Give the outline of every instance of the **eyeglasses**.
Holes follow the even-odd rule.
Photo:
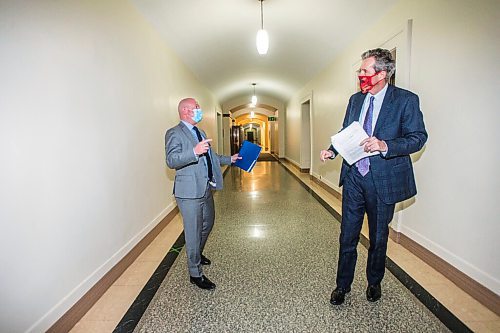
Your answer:
[[[365,75],[369,73],[367,72],[371,69],[373,69],[373,67],[370,67],[366,69],[360,69],[356,70],[356,73],[359,75]],[[374,72],[376,75],[375,69]]]

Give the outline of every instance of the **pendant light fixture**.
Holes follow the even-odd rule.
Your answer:
[[[266,55],[269,47],[269,38],[268,34],[266,30],[264,30],[263,7],[263,1],[265,0],[257,0],[260,2],[261,16],[261,28],[257,33],[256,39],[256,43],[257,49],[260,55]]]
[[[255,89],[256,83],[252,83],[253,87],[253,94],[251,98],[251,106],[254,107],[256,106],[257,102],[257,97],[255,91]]]

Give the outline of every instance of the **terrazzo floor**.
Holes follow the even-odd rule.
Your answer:
[[[184,249],[178,257],[136,328],[134,332],[359,332],[448,332],[447,328],[424,306],[387,270],[382,286],[383,298],[375,303],[367,302],[365,295],[366,284],[365,271],[367,252],[363,246],[358,246],[358,263],[352,290],[342,306],[332,306],[329,302],[330,294],[334,287],[340,225],[326,209],[283,168],[277,162],[258,162],[251,174],[232,167],[225,179],[224,190],[216,193],[216,222],[204,252],[212,261],[212,265],[205,268],[205,274],[218,285],[215,291],[202,290],[189,283]]]

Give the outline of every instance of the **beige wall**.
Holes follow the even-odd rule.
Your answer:
[[[160,37],[128,2],[115,0],[101,1],[2,1],[0,8],[0,142],[2,155],[0,167],[1,220],[0,263],[0,332],[44,331],[93,285],[175,206],[171,193],[173,174],[165,166],[164,131],[178,122],[176,107],[180,98],[190,96],[197,97],[206,113],[202,128],[215,135],[216,101],[166,46]]]
[[[355,92],[354,70],[362,52],[368,48],[396,44],[404,56],[398,66],[399,84],[420,95],[421,107],[429,134],[429,140],[422,153],[413,156],[419,194],[414,199],[405,203],[408,207],[396,215],[395,228],[424,246],[496,293],[500,295],[500,249],[498,244],[500,207],[497,196],[500,180],[497,172],[500,168],[497,144],[500,140],[498,104],[500,106],[498,56],[500,52],[499,23],[500,6],[498,1],[459,1],[429,0],[419,1],[403,0],[388,12],[381,14],[379,23],[368,28],[366,32],[350,44],[346,50],[287,103],[286,155],[294,161],[299,161],[300,105],[302,97],[313,91],[313,150],[318,157],[319,151],[329,146],[329,137],[340,129],[349,96]],[[340,159],[323,164],[316,157],[313,161],[312,173],[336,188],[341,164]],[[412,19],[412,24],[408,26],[408,19]]]

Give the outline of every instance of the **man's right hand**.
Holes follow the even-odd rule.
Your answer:
[[[320,155],[320,157],[321,161],[325,162],[326,160],[331,158],[334,154],[334,152],[330,150],[321,150]]]
[[[210,142],[213,140],[211,139],[205,139],[201,141],[194,147],[194,150],[195,154],[200,156],[201,155],[205,154],[210,148]]]

